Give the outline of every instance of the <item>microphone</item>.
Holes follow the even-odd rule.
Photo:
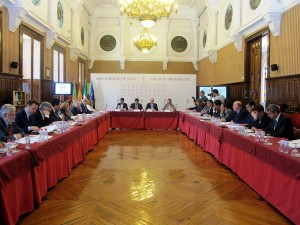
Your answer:
[[[141,99],[141,104],[143,102],[143,98],[139,98]]]
[[[189,99],[187,99],[187,105],[189,103]]]
[[[166,104],[166,99],[164,99],[164,104]]]

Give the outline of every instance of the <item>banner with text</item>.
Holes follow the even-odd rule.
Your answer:
[[[178,110],[183,110],[188,107],[192,107],[194,105],[192,97],[195,97],[196,89],[196,74],[115,74],[93,73],[91,75],[91,81],[93,84],[95,95],[95,101],[96,109],[102,109],[107,108],[112,109],[116,108],[119,99],[123,97],[128,105],[129,104],[133,103],[135,98],[139,98],[140,103],[144,106],[144,110],[150,98],[153,98],[158,105],[159,110],[162,109],[168,98],[171,98],[173,103]]]

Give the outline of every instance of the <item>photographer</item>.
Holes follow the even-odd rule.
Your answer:
[[[214,98],[214,101],[219,100],[222,102],[220,103],[224,103],[225,99],[226,98],[222,95],[220,95],[217,89],[213,89],[211,94],[210,97],[211,99]]]

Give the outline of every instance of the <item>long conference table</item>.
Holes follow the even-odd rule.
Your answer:
[[[235,131],[217,126],[210,122],[201,120],[197,115],[180,112],[108,112],[97,117],[80,127],[75,127],[68,132],[60,135],[55,135],[47,142],[32,144],[31,149],[22,151],[10,157],[4,157],[0,159],[0,218],[1,224],[9,225],[16,224],[20,216],[31,211],[40,204],[42,199],[50,188],[54,187],[58,181],[68,176],[72,168],[83,160],[85,156],[111,128],[142,129],[179,129],[193,141],[215,157],[218,162],[229,168],[266,200],[296,224],[300,224],[300,212],[299,208],[300,196],[300,159],[279,152],[278,138],[271,138],[273,145],[267,146],[260,142],[256,142],[253,137],[240,135]]]

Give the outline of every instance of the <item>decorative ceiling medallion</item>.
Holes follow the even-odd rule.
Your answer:
[[[81,43],[83,47],[84,45],[84,29],[85,28],[81,27]]]
[[[59,26],[62,27],[64,22],[64,16],[63,7],[60,1],[57,3],[57,18]]]
[[[255,10],[260,4],[261,0],[250,0],[250,6],[252,10]]]
[[[40,2],[40,0],[32,0],[32,2],[34,5],[38,5]]]
[[[177,36],[173,38],[171,42],[171,46],[174,51],[178,53],[184,52],[187,48],[188,44],[186,39],[184,37],[180,36]]]
[[[205,30],[203,34],[203,48],[207,47],[206,46],[207,40],[207,31]]]
[[[231,3],[227,8],[225,18],[225,28],[227,31],[230,27],[232,22],[233,10]]]
[[[113,51],[111,50],[115,49],[116,45],[116,39],[111,35],[107,35],[103,36],[100,40],[100,45],[101,49],[108,52],[109,51]]]

